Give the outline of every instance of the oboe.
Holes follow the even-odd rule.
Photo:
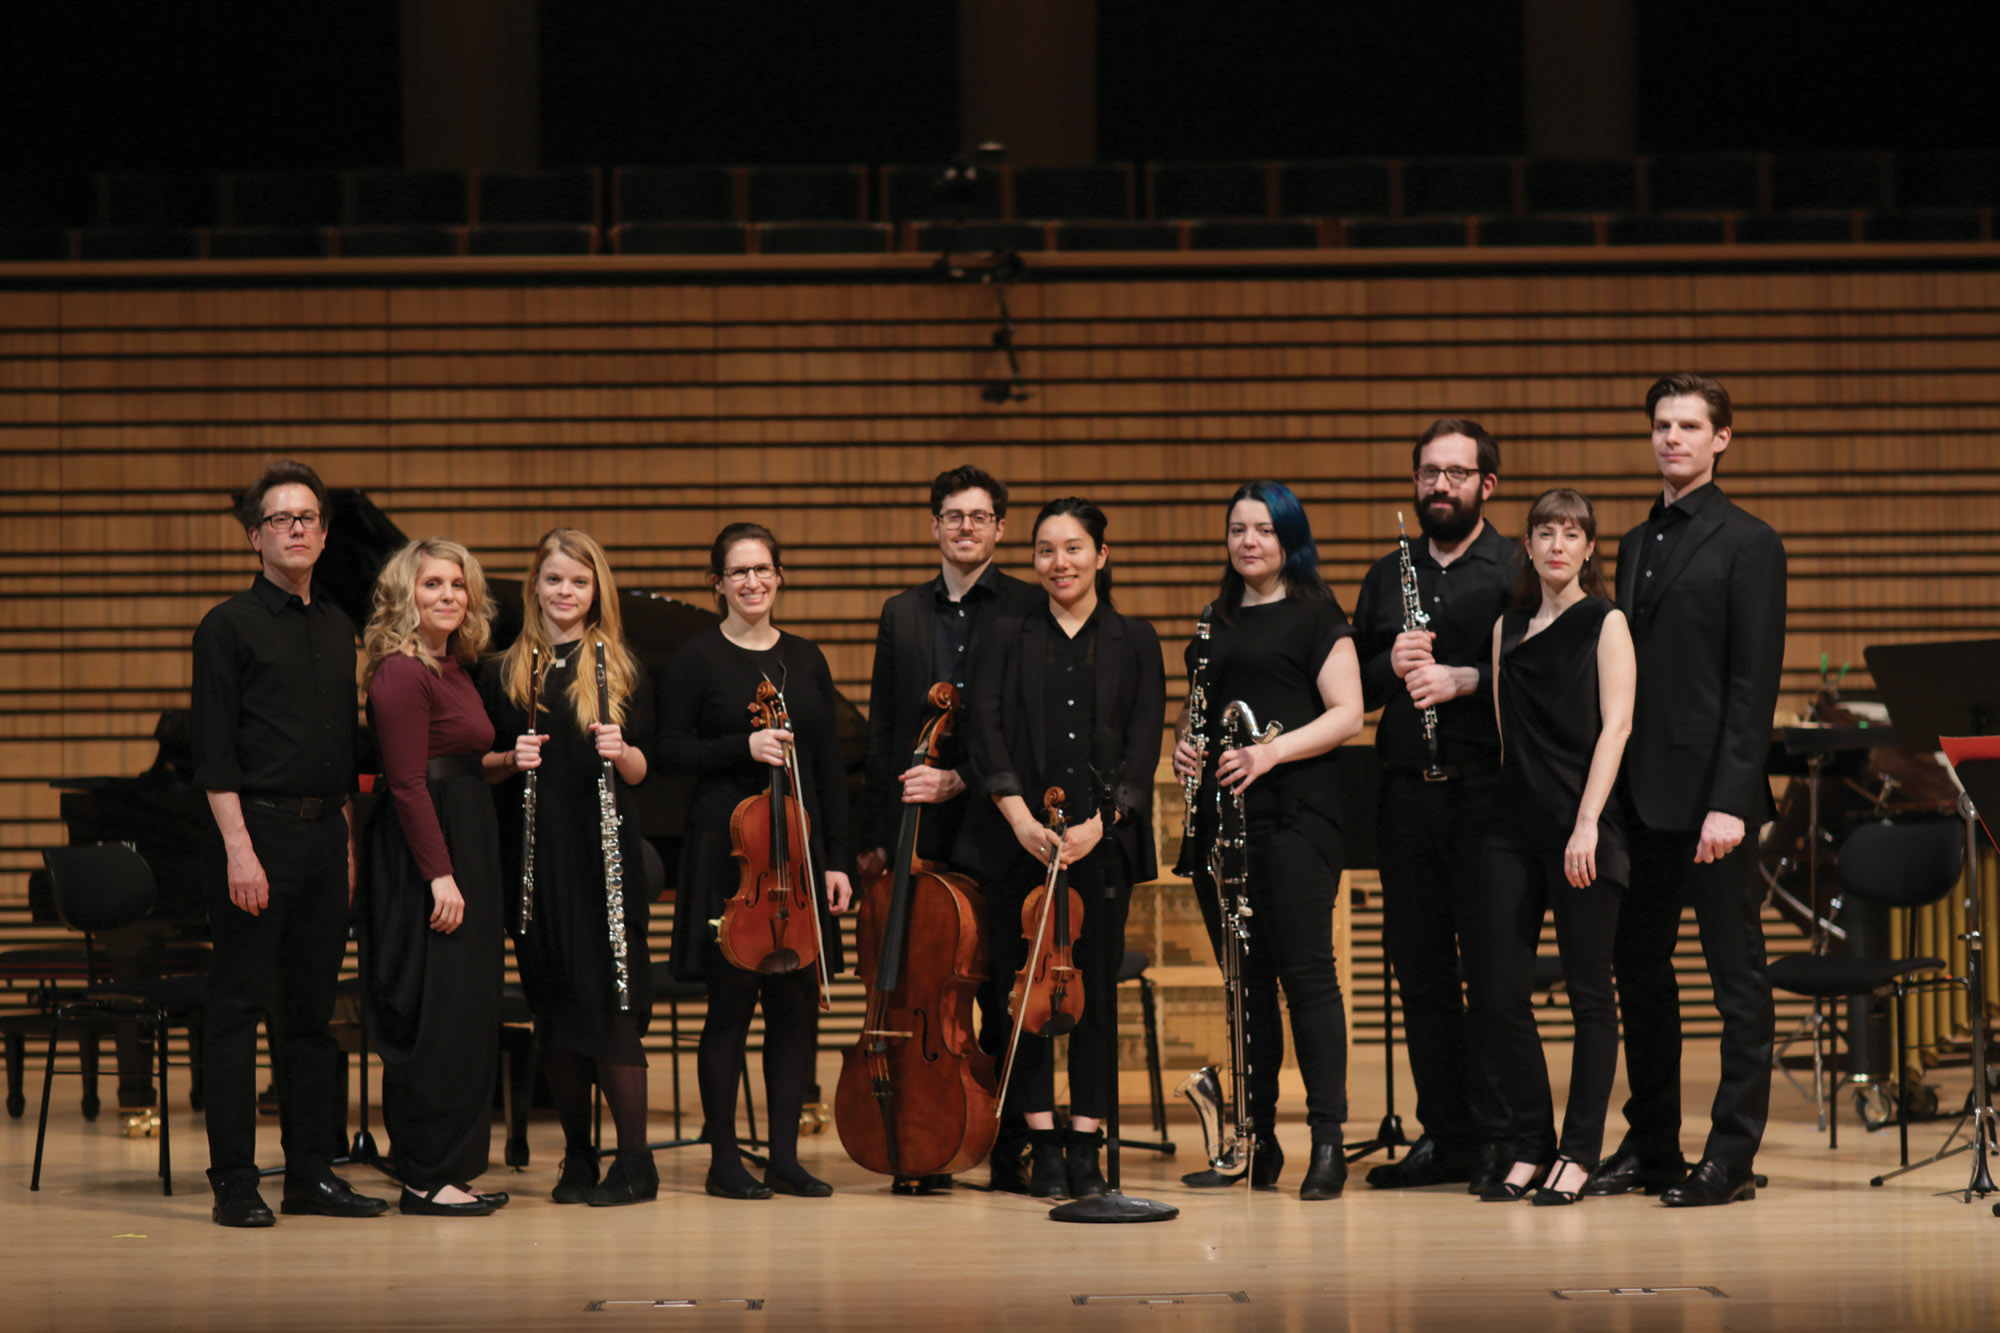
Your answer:
[[[535,885],[535,833],[539,768],[530,768],[525,775],[523,794],[523,823],[519,926],[525,932],[532,922]],[[528,734],[537,733],[539,699],[542,686],[539,648],[531,648],[530,697],[528,708]]]
[[[1398,511],[1401,587],[1404,609],[1404,632],[1419,630],[1428,625],[1430,618],[1423,608],[1402,513]],[[1425,781],[1442,781],[1446,777],[1439,764],[1436,708],[1432,706],[1421,710],[1421,720],[1428,761],[1423,776]]]
[[[1209,669],[1211,622],[1214,608],[1212,603],[1203,609],[1194,636],[1196,652],[1187,701],[1187,738],[1199,755],[1205,757],[1206,713],[1206,692]],[[1196,864],[1197,803],[1202,779],[1202,758],[1198,758],[1195,771],[1182,779],[1184,799],[1184,822],[1181,848],[1172,872],[1183,877],[1191,876]]]
[[[598,792],[601,849],[603,857],[606,912],[614,981],[620,1011],[630,1010],[630,987],[623,888],[622,851],[618,832],[622,820],[617,810],[615,766],[613,760],[605,759],[600,762]],[[595,647],[595,675],[599,723],[610,724],[611,712],[607,675],[606,645],[599,640]]]

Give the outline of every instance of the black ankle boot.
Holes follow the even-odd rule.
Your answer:
[[[1066,1172],[1070,1197],[1078,1199],[1098,1196],[1107,1192],[1108,1186],[1099,1168],[1099,1153],[1105,1142],[1105,1132],[1101,1129],[1085,1132],[1069,1129],[1064,1132]]]
[[[651,1152],[646,1150],[621,1150],[615,1154],[613,1162],[602,1183],[589,1191],[585,1200],[590,1206],[619,1206],[656,1199],[658,1191],[658,1174]]]
[[[989,1161],[990,1187],[995,1192],[1025,1194],[1030,1186],[1026,1159],[1030,1133],[1022,1126],[1003,1122],[992,1148]]]
[[[1349,1172],[1342,1143],[1336,1142],[1328,1143],[1315,1141],[1312,1146],[1310,1162],[1300,1189],[1300,1199],[1311,1201],[1337,1198],[1342,1192]]]
[[[1275,1190],[1284,1166],[1284,1154],[1276,1136],[1261,1133],[1256,1136],[1250,1175],[1251,1188],[1261,1190]]]
[[[1063,1146],[1063,1131],[1055,1129],[1030,1131],[1030,1174],[1027,1193],[1034,1198],[1070,1198]]]
[[[596,1152],[587,1146],[568,1148],[561,1164],[559,1178],[551,1197],[556,1204],[582,1204],[588,1202],[588,1195],[598,1185],[600,1178],[600,1165]]]

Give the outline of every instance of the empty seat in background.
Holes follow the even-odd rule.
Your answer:
[[[1628,213],[1637,209],[1637,162],[1629,158],[1533,158],[1524,165],[1525,210],[1530,213]]]
[[[80,173],[0,173],[0,228],[63,228],[89,226],[96,220],[97,189],[93,178]]]
[[[382,169],[358,171],[353,175],[353,223],[360,227],[461,226],[468,221],[468,175],[460,170],[408,171]]]
[[[955,196],[940,183],[947,166],[886,166],[882,168],[883,217],[890,221],[951,219],[955,216],[996,221],[1004,215],[1004,167],[979,165],[973,169],[969,192]]]
[[[1193,222],[1189,229],[1190,248],[1197,250],[1269,250],[1318,248],[1320,241],[1318,224],[1310,221],[1294,219],[1290,220],[1222,220]]]
[[[791,223],[773,222],[761,224],[758,229],[760,252],[770,254],[886,253],[892,246],[894,229],[886,223]]]
[[[1465,221],[1455,218],[1432,218],[1411,220],[1391,220],[1359,219],[1345,223],[1343,229],[1345,246],[1352,248],[1426,248],[1463,247],[1468,244]]]
[[[1081,220],[1126,220],[1133,216],[1132,170],[1126,163],[1085,166],[1051,167],[1016,167],[1013,171],[1013,215],[1016,219]]]
[[[1870,214],[1864,218],[1863,233],[1865,240],[1889,243],[1925,242],[1977,242],[1981,240],[1980,216],[1976,209],[1912,209]]]
[[[597,252],[597,230],[594,226],[575,224],[493,224],[472,227],[467,234],[467,252],[476,255],[588,255]]]
[[[620,167],[614,173],[612,193],[613,217],[617,223],[733,222],[736,218],[734,183],[729,169],[723,167]]]
[[[532,224],[577,224],[595,228],[600,221],[599,174],[597,168],[585,167],[532,171],[498,171],[481,173],[478,182],[478,214],[481,225]]]
[[[1614,216],[1606,220],[1606,241],[1612,245],[1673,245],[1722,244],[1725,238],[1724,220],[1720,216],[1689,214]]]
[[[1647,164],[1649,210],[1655,212],[1747,212],[1761,208],[1756,158],[1748,154],[1668,154],[1652,157]]]
[[[410,225],[406,226],[366,226],[345,228],[338,235],[339,254],[343,257],[378,258],[456,256],[462,252],[462,228],[454,226]]]
[[[134,261],[157,260],[183,260],[200,258],[201,233],[198,229],[163,227],[88,228],[81,233],[78,256],[84,260]]]
[[[28,262],[59,261],[69,259],[69,230],[58,227],[0,227],[0,262]]]
[[[747,169],[747,217],[753,221],[861,222],[866,219],[867,168],[859,166],[772,166]]]
[[[2000,150],[1969,150],[1898,154],[1895,166],[1895,205],[1903,209],[1966,208],[2000,205]]]
[[[218,260],[233,259],[289,259],[326,258],[330,252],[330,229],[317,227],[234,227],[214,229],[209,235],[209,258]]]
[[[110,228],[193,228],[213,225],[217,220],[218,182],[213,175],[190,173],[113,173],[105,175],[103,225]]]
[[[1278,169],[1279,210],[1283,217],[1388,217],[1391,201],[1389,164],[1364,158],[1314,162],[1282,164]]]
[[[1068,221],[1058,225],[1056,232],[1057,249],[1061,251],[1124,251],[1179,250],[1181,246],[1181,226],[1171,222],[1114,222]]]
[[[1485,247],[1557,246],[1591,246],[1597,242],[1594,218],[1539,215],[1527,217],[1498,217],[1481,219],[1478,224],[1478,244]]]
[[[1512,214],[1517,211],[1514,194],[1514,164],[1510,158],[1420,158],[1407,160],[1402,167],[1402,214],[1406,217],[1479,214],[1492,215]]]
[[[976,256],[1007,250],[1022,251],[1041,251],[1047,248],[1046,227],[1040,224],[1024,222],[1008,223],[975,221],[956,228],[950,223],[924,223],[917,229],[917,248],[922,252],[939,253],[954,230],[953,249],[956,254]]]
[[[1817,209],[1877,209],[1885,206],[1881,154],[1870,152],[1774,154],[1770,160],[1771,208],[1777,212]]]
[[[1269,173],[1265,165],[1252,163],[1157,163],[1146,166],[1151,202],[1149,216],[1157,220],[1191,218],[1266,218],[1270,216]]]
[[[619,254],[688,254],[692,255],[745,254],[748,248],[748,226],[731,222],[666,223],[635,222],[622,224],[614,229],[613,240]]]
[[[234,173],[229,177],[230,225],[239,228],[289,228],[338,226],[344,219],[343,187],[339,173],[330,171],[267,171]]]
[[[1796,212],[1742,215],[1735,220],[1735,240],[1740,243],[1784,243],[1799,244],[1848,243],[1855,240],[1853,214],[1844,211]]]

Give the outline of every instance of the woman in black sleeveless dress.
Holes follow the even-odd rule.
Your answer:
[[[1493,679],[1503,747],[1502,781],[1484,851],[1481,888],[1490,956],[1485,1014],[1511,1124],[1512,1169],[1479,1195],[1488,1202],[1532,1197],[1537,1205],[1574,1204],[1599,1155],[1619,1045],[1610,956],[1621,892],[1629,879],[1629,859],[1612,792],[1632,720],[1636,671],[1634,650],[1624,616],[1606,597],[1594,558],[1595,516],[1589,501],[1575,491],[1558,488],[1539,497],[1530,512],[1524,544],[1528,558],[1513,606],[1495,626]],[[1547,1070],[1532,1007],[1532,972],[1544,911],[1552,908],[1574,1030],[1571,1077],[1560,1142],[1556,1136]]]

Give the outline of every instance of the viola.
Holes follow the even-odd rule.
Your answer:
[[[1003,1101],[1022,1034],[1051,1037],[1073,1031],[1084,1010],[1084,986],[1074,959],[1074,936],[1082,928],[1084,909],[1080,896],[1067,883],[1067,869],[1060,864],[1060,842],[1068,827],[1060,807],[1066,796],[1062,788],[1050,787],[1044,794],[1045,823],[1058,844],[1049,855],[1044,883],[1030,893],[1022,908],[1022,931],[1029,944],[1026,960],[1014,979],[1010,1008],[1014,1019],[1001,1091]]]
[[[739,888],[727,901],[716,927],[723,957],[738,968],[771,974],[788,973],[818,963],[820,1009],[831,1008],[818,905],[821,881],[812,857],[810,831],[796,746],[789,742],[784,745],[783,766],[772,767],[767,790],[740,801],[731,816],[732,852],[740,867]],[[757,729],[791,730],[786,702],[778,687],[767,679],[759,684],[750,711]]]
[[[905,804],[893,863],[865,889],[857,925],[858,972],[867,988],[867,1009],[859,1040],[845,1052],[835,1100],[836,1129],[850,1157],[869,1171],[898,1177],[941,1175],[968,1169],[989,1154],[997,1128],[994,1062],[976,1043],[973,999],[984,977],[983,900],[970,880],[915,855],[922,804]],[[931,715],[919,733],[910,766],[933,765],[962,705],[952,684],[940,681],[928,694]]]

